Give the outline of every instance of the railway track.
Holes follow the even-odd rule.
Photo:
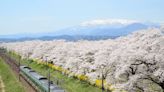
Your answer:
[[[24,86],[25,87],[27,92],[38,92],[37,88],[34,86],[33,85],[27,78],[26,79],[24,75],[23,77],[20,73],[19,63],[17,62],[15,61],[17,60],[15,60],[6,54],[5,51],[1,50],[0,51],[0,56],[6,63],[6,65],[7,63],[16,75],[20,81]]]

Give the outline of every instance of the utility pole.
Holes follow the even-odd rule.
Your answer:
[[[48,92],[50,92],[50,81],[51,83],[50,78],[50,70],[48,68]]]
[[[50,78],[50,70],[48,66],[48,64],[47,55],[45,58],[46,62],[46,66],[48,71],[47,78],[48,76],[48,92],[50,92],[50,81],[51,83]]]
[[[103,69],[102,70],[102,92],[104,92],[104,80]]]
[[[20,55],[18,61],[19,59],[19,63],[18,67],[19,65],[19,71],[18,69],[19,75],[19,82],[20,80],[20,68],[21,64],[20,63],[21,57]]]
[[[102,83],[101,81],[102,85],[101,83],[102,87],[101,90],[102,88],[102,92],[104,92],[105,88],[104,87],[104,78],[105,80],[104,71],[104,66],[100,66],[101,72],[102,73],[101,77]]]
[[[28,66],[28,68],[30,63],[29,60],[29,53],[27,53],[27,54]]]

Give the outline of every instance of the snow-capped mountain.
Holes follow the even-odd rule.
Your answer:
[[[116,19],[107,19],[105,20],[95,20],[84,22],[82,23],[78,26],[73,27],[64,29],[65,30],[60,30],[53,33],[53,35],[80,35],[97,36],[119,36],[126,35],[137,30],[148,29],[146,28],[155,27],[159,27],[159,25],[154,23],[146,23],[132,20]]]
[[[154,27],[159,29],[160,25],[161,24],[153,23],[147,22],[149,23],[132,20],[120,19],[97,19],[99,20],[94,20],[83,22],[79,25],[71,27],[56,31],[50,33],[46,33],[30,34],[20,34],[12,35],[0,36],[1,40],[3,38],[10,38],[6,40],[15,39],[19,41],[20,38],[24,40],[31,40],[35,39],[46,40],[60,39],[71,40],[79,40],[83,39],[88,40],[98,40],[102,39],[115,38],[120,36],[124,36],[138,30],[141,30]]]

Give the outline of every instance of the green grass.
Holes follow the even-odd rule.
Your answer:
[[[5,86],[5,92],[26,92],[24,89],[24,88],[16,77],[16,74],[15,76],[13,72],[7,64],[5,64],[5,63],[0,57],[0,76],[1,76]]]
[[[64,90],[65,88],[66,92],[102,92],[100,88],[93,86],[86,82],[78,80],[78,79],[72,77],[68,77],[68,76],[62,74],[62,73],[49,68],[51,73],[51,80],[55,82],[56,82],[55,78],[56,79],[60,80],[60,85]],[[40,65],[35,62],[30,62],[29,64],[29,61],[25,60],[21,60],[21,64],[25,65],[29,65],[32,69],[36,71],[42,75],[46,76],[47,74],[47,67],[44,65]],[[18,58],[19,56],[17,54],[10,52],[9,55],[17,60],[19,60]]]

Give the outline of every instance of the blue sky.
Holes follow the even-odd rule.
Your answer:
[[[128,19],[144,21],[160,22],[164,22],[164,0],[1,0],[0,3],[0,35],[16,34],[21,33],[35,33],[46,32],[50,32],[64,28],[80,24],[82,22],[90,20],[99,19],[113,19],[111,18],[120,19]]]

